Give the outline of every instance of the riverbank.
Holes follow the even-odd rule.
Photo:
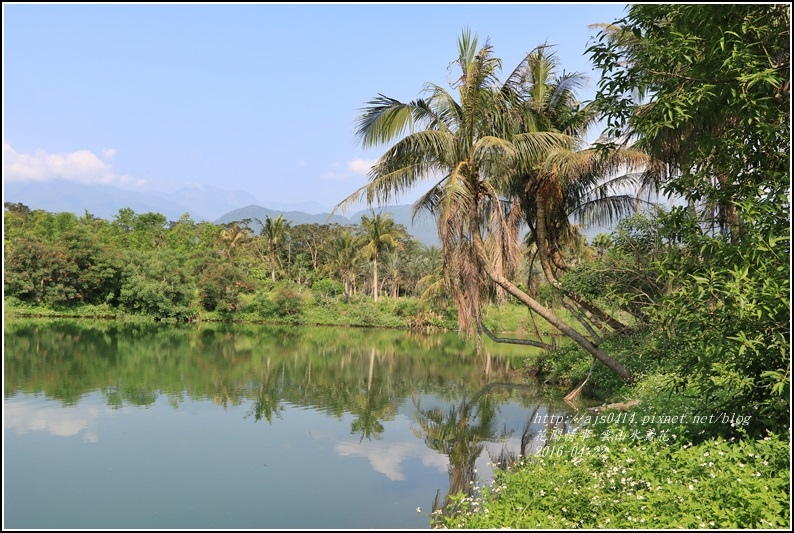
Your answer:
[[[757,410],[717,412],[692,386],[681,386],[675,371],[675,362],[663,349],[670,342],[660,335],[648,330],[631,335],[608,339],[601,346],[630,369],[636,378],[634,384],[621,383],[600,365],[596,365],[586,387],[587,394],[624,402],[628,410],[598,412],[580,407],[576,420],[566,421],[577,426],[576,432],[565,435],[556,432],[554,421],[548,423],[545,445],[499,472],[491,484],[479,487],[471,494],[451,498],[449,507],[430,516],[435,527],[463,529],[539,529],[654,528],[789,529],[791,502],[790,479],[791,436],[789,428],[776,428]],[[577,346],[569,346],[547,355],[541,364],[549,376],[585,376],[590,360]]]
[[[654,527],[781,528],[790,523],[790,434],[768,433],[762,437],[748,438],[747,431],[755,422],[755,413],[714,413],[697,401],[693,391],[675,391],[675,373],[660,347],[666,340],[648,329],[604,340],[601,346],[632,371],[636,378],[634,384],[625,384],[600,365],[595,365],[585,387],[583,397],[598,397],[605,402],[638,400],[639,404],[626,411],[593,413],[580,403],[576,422],[582,429],[566,437],[556,434],[550,421],[545,444],[498,474],[488,486],[479,486],[472,492],[449,497],[449,507],[428,517],[435,527],[483,529],[500,528],[635,528]],[[527,349],[520,371],[527,376],[538,376],[573,388],[588,375],[592,358],[572,344],[551,352]],[[500,323],[520,330],[527,315],[518,312],[516,307],[488,307],[485,318],[492,327]],[[46,318],[63,318],[66,314],[44,309],[6,310],[6,317],[36,312]],[[150,322],[154,319],[138,315],[112,315],[104,317],[126,322]],[[85,308],[77,318],[91,318],[98,310]],[[380,301],[378,307],[388,309],[395,302]],[[220,317],[204,317],[203,321],[224,322]]]

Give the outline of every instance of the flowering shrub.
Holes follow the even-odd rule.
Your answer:
[[[777,435],[769,435],[761,439],[725,440],[719,437],[693,445],[673,435],[667,442],[659,439],[631,444],[606,442],[599,436],[580,436],[556,442],[530,457],[523,458],[507,470],[499,471],[491,485],[482,488],[480,499],[461,495],[450,500],[463,512],[446,516],[439,512],[434,518],[437,527],[482,529],[501,528],[549,528],[560,529],[585,528],[790,528],[790,440]]]

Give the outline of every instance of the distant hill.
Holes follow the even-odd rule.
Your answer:
[[[238,222],[248,219],[252,221],[249,227],[253,230],[258,232],[262,226],[257,221],[265,221],[266,217],[273,219],[281,216],[293,226],[303,224],[326,224],[335,223],[344,225],[351,223],[350,219],[341,216],[335,215],[329,219],[329,213],[316,214],[312,214],[301,211],[277,209],[271,209],[256,205],[248,205],[248,206],[228,212],[221,217],[213,221],[214,224],[225,224],[233,222]]]
[[[272,218],[282,215],[293,225],[312,223],[324,224],[335,223],[343,225],[360,223],[362,214],[370,214],[370,210],[363,210],[347,217],[338,215],[330,216],[326,207],[310,202],[289,204],[272,201],[261,201],[246,191],[232,191],[204,185],[189,187],[170,193],[160,192],[139,192],[108,185],[84,184],[59,180],[44,182],[3,182],[3,202],[22,203],[32,210],[39,209],[54,213],[70,212],[82,217],[87,212],[98,218],[112,221],[121,208],[130,208],[137,214],[153,212],[164,215],[168,220],[175,221],[187,213],[196,222],[205,221],[220,224],[246,219],[263,220],[268,216]],[[435,224],[431,216],[425,213],[418,217],[415,224],[410,221],[411,206],[406,205],[374,210],[378,212],[388,211],[396,222],[403,225],[414,238],[427,245],[439,245]],[[252,224],[252,229],[258,230],[257,224]]]
[[[276,210],[254,205],[250,205],[243,208],[234,210],[213,221],[214,224],[225,224],[233,222],[240,222],[246,219],[252,220],[248,227],[257,232],[263,227],[257,221],[265,221],[266,217],[274,219],[281,215],[292,226],[315,223],[320,224],[327,224],[334,223],[342,225],[359,224],[363,215],[369,215],[373,212],[368,209],[357,212],[348,217],[326,213],[318,214],[311,214],[299,211]],[[397,224],[402,224],[413,237],[424,244],[439,246],[439,242],[435,222],[432,216],[426,213],[419,215],[415,221],[411,222],[411,205],[401,205],[374,209],[375,213],[389,213]]]
[[[369,209],[359,211],[347,217],[339,215],[330,216],[325,207],[314,203],[287,204],[270,201],[262,202],[246,191],[231,191],[203,185],[184,188],[171,193],[157,192],[137,192],[109,185],[90,185],[63,181],[34,182],[8,182],[3,184],[3,202],[21,203],[32,209],[42,209],[53,213],[72,212],[81,217],[87,211],[98,218],[112,220],[121,208],[131,208],[137,214],[152,212],[164,215],[169,220],[176,221],[187,212],[195,222],[206,221],[221,224],[247,219],[264,221],[267,216],[274,218],[281,215],[292,225],[315,223],[359,224],[362,216],[371,213]],[[396,223],[404,225],[411,235],[424,244],[439,246],[439,242],[435,222],[430,214],[422,211],[412,223],[410,204],[375,208],[375,212],[389,212]],[[582,230],[589,243],[597,233],[611,231],[611,227],[594,227]],[[259,226],[254,223],[251,228],[258,232]]]
[[[232,191],[204,185],[183,188],[173,192],[139,192],[108,185],[84,184],[59,180],[43,182],[3,182],[3,201],[23,204],[32,209],[41,209],[52,213],[71,212],[81,217],[87,211],[96,217],[111,221],[121,208],[131,208],[137,214],[152,212],[161,214],[170,220],[177,220],[187,212],[195,222],[211,221],[233,210],[254,204],[262,205],[274,209],[290,209],[318,213],[328,209],[323,206],[308,202],[293,205],[274,202],[263,202],[246,191]]]

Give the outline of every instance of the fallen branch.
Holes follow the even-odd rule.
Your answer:
[[[564,398],[565,401],[570,403],[575,401],[580,395],[582,390],[589,379],[592,373],[596,361],[596,357],[593,357],[589,371],[584,381],[577,387],[567,395]]]
[[[632,400],[627,402],[618,402],[607,405],[588,408],[588,411],[599,412],[609,410],[627,411],[629,409],[639,404],[641,400]]]
[[[479,325],[481,330],[493,341],[499,343],[504,343],[526,345],[540,348],[550,350],[554,348],[553,346],[539,341],[535,341],[527,339],[516,339],[496,337],[480,320]]]

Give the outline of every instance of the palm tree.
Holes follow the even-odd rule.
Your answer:
[[[362,232],[360,237],[364,253],[373,263],[373,286],[374,302],[378,301],[379,286],[378,281],[378,260],[382,254],[400,246],[399,238],[400,232],[390,214],[377,214],[373,211],[372,216],[363,215],[361,219],[361,228]]]
[[[390,387],[379,380],[373,380],[376,355],[376,351],[373,347],[370,354],[368,376],[365,390],[359,390],[350,397],[347,408],[356,418],[351,425],[351,433],[361,434],[360,443],[365,438],[370,439],[381,439],[384,429],[381,420],[392,420],[398,411],[393,392]]]
[[[556,131],[534,131],[516,132],[511,123],[516,109],[510,91],[503,91],[496,78],[502,62],[492,55],[492,48],[488,42],[478,51],[477,37],[465,30],[458,41],[459,56],[456,62],[462,73],[452,87],[459,89],[459,102],[443,88],[433,84],[426,85],[427,98],[406,103],[381,95],[370,101],[358,121],[357,135],[365,148],[398,140],[372,167],[369,183],[342,202],[340,206],[365,198],[368,203],[388,201],[391,197],[416,185],[420,180],[435,178],[439,180],[414,204],[414,214],[424,208],[435,214],[445,260],[445,272],[459,311],[461,329],[471,333],[479,323],[487,279],[496,284],[546,320],[627,381],[632,375],[612,358],[509,280],[501,266],[487,250],[485,239],[494,238],[506,257],[517,257],[518,241],[509,239],[511,221],[505,211],[499,187],[505,168],[524,168],[532,162],[541,162],[554,147],[566,147],[572,144],[572,137]]]
[[[288,222],[283,218],[283,215],[280,215],[274,220],[267,216],[264,223],[262,225],[261,235],[265,238],[267,244],[269,263],[271,270],[271,277],[272,281],[276,282],[275,269],[279,262],[278,249],[287,239],[290,226]]]
[[[519,200],[526,221],[530,228],[527,245],[535,244],[545,278],[592,318],[617,330],[623,330],[625,326],[591,302],[561,285],[556,272],[568,269],[563,248],[574,248],[582,236],[570,219],[576,216],[583,225],[610,223],[616,218],[635,212],[638,197],[627,192],[639,185],[650,189],[655,185],[646,154],[640,151],[624,148],[608,152],[585,147],[582,140],[597,118],[594,106],[580,106],[575,93],[586,79],[579,73],[567,73],[557,76],[558,59],[548,45],[543,45],[530,52],[509,77],[503,88],[513,104],[507,132],[544,131],[566,133],[572,142],[555,146],[538,161],[526,160],[505,171],[505,188],[510,196]]]
[[[223,250],[229,258],[231,266],[234,267],[234,257],[237,247],[248,237],[248,228],[241,226],[236,222],[223,229],[220,233],[221,240],[227,243],[227,248]]]
[[[382,265],[385,271],[385,278],[383,281],[387,286],[391,285],[391,295],[396,298],[399,295],[401,283],[404,278],[403,272],[406,266],[406,256],[402,255],[395,250],[392,250],[384,255]]]
[[[485,442],[496,441],[507,436],[506,429],[498,429],[496,416],[498,403],[488,396],[491,387],[487,386],[469,400],[464,399],[459,406],[450,405],[445,413],[440,407],[422,408],[420,398],[413,396],[415,425],[411,426],[411,431],[431,449],[447,456],[449,462],[448,471],[450,486],[446,497],[442,502],[439,491],[433,504],[433,511],[455,512],[459,509],[451,507],[451,497],[462,493],[468,496],[472,492],[476,478],[475,463],[485,449]]]
[[[358,249],[355,244],[355,240],[348,230],[342,230],[336,234],[329,247],[328,258],[326,265],[330,274],[335,273],[339,275],[343,284],[346,297],[350,297],[355,293],[356,281],[360,263],[362,259]]]
[[[592,246],[596,248],[597,254],[601,258],[607,250],[612,246],[612,240],[609,234],[603,233],[599,233],[593,238],[592,242]]]

